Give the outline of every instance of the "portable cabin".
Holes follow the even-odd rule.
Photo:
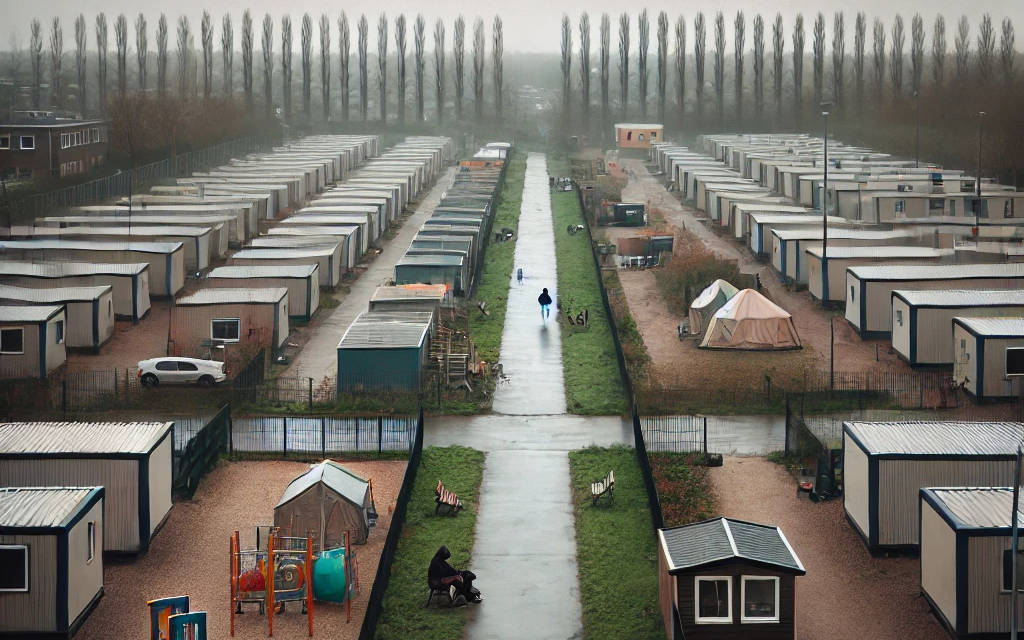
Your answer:
[[[792,640],[797,635],[795,608],[796,578],[807,573],[783,532],[778,527],[721,517],[658,531],[658,567],[659,601],[667,636],[671,640],[750,639]]]
[[[251,197],[241,197],[235,193],[230,196],[211,195],[207,197],[205,193],[203,198],[178,202],[163,202],[164,198],[148,196],[143,193],[138,200],[133,198],[133,210],[161,212],[161,207],[179,207],[171,210],[172,214],[178,214],[189,211],[189,207],[202,207],[196,213],[227,213],[237,216],[240,225],[244,222],[248,235],[255,234],[258,230],[259,220],[266,218],[266,208],[265,203]],[[123,200],[118,204],[129,204]]]
[[[751,202],[736,202],[731,207],[732,212],[729,224],[734,238],[750,245],[748,238],[750,233],[749,226],[749,216],[756,213],[780,215],[814,215],[811,211],[803,207],[784,204],[767,204]]]
[[[467,262],[463,256],[455,255],[407,255],[402,257],[395,266],[395,283],[400,285],[420,283],[425,284],[443,284],[452,289],[455,295],[466,295],[469,282],[466,272]]]
[[[853,266],[900,264],[936,264],[954,261],[955,253],[952,249],[941,249],[919,246],[834,246],[830,243],[826,259],[822,259],[822,248],[818,246],[809,247],[804,250],[807,269],[808,290],[815,299],[825,302],[845,302],[847,293],[845,285],[847,268]]]
[[[110,227],[80,227],[68,228],[34,227],[27,236],[41,238],[58,238],[72,240],[83,240],[125,242],[180,242],[183,246],[185,268],[191,272],[208,269],[211,258],[221,258],[225,254],[217,254],[211,243],[211,229],[203,227],[175,226],[112,226]]]
[[[342,547],[346,543],[345,534],[349,534],[350,542],[354,544],[366,544],[369,533],[372,507],[369,482],[333,460],[324,460],[290,482],[274,509],[274,525],[294,536],[312,532],[314,547],[321,551]]]
[[[229,369],[238,370],[234,365],[243,364],[264,347],[272,353],[282,346],[289,334],[288,311],[288,289],[283,287],[271,288],[206,288],[177,300],[171,311],[170,339],[172,344],[169,355],[191,357],[204,357],[210,340],[226,347],[225,360],[230,363]]]
[[[244,249],[234,254],[231,259],[231,265],[260,265],[264,266],[277,265],[319,265],[319,283],[322,288],[333,289],[340,283],[343,271],[341,263],[340,248],[327,246],[312,246],[310,247],[280,248],[254,248]]]
[[[244,228],[239,228],[236,217],[228,215],[136,215],[129,217],[125,215],[78,215],[50,216],[37,218],[33,223],[38,227],[57,227],[62,228],[128,226],[135,228],[176,226],[203,227],[211,229],[211,246],[215,246],[217,255],[224,255],[231,246],[238,246],[245,241]]]
[[[409,284],[411,285],[386,286],[378,287],[373,293],[369,302],[369,311],[429,311],[437,317],[440,313],[441,306],[451,306],[451,298],[449,294],[449,288],[445,285]]]
[[[70,208],[67,215],[118,216],[134,220],[148,216],[162,218],[182,216],[204,216],[233,217],[235,226],[233,232],[243,240],[254,235],[259,231],[254,208],[229,204],[221,205],[156,204],[152,205],[143,203],[136,207],[128,207],[120,205],[93,205]]]
[[[281,226],[316,226],[355,225],[359,227],[362,244],[362,249],[361,253],[365,253],[371,245],[375,245],[380,234],[377,226],[366,214],[358,213],[339,213],[333,212],[328,209],[318,210],[313,209],[306,213],[300,213],[281,220]]]
[[[183,288],[185,276],[184,253],[182,243],[80,241],[52,239],[34,239],[30,240],[0,240],[0,254],[6,259],[29,260],[52,260],[57,258],[75,261],[127,263],[145,262],[149,264],[151,295],[171,297]]]
[[[116,317],[129,318],[136,322],[146,315],[150,308],[149,281],[149,263],[105,263],[61,262],[55,261],[33,262],[0,260],[0,283],[36,289],[90,286],[111,286],[113,290],[113,309]]]
[[[918,492],[921,488],[948,486],[997,486],[1013,476],[1017,448],[1024,433],[1024,423],[990,422],[844,422],[843,430],[844,509],[848,520],[870,549],[917,549],[919,538]]]
[[[916,265],[877,265],[848,267],[846,278],[846,320],[864,337],[883,337],[891,333],[891,294],[894,289],[1001,289],[1024,288],[1024,263],[1002,264]]]
[[[0,636],[23,638],[70,638],[76,633],[98,603],[104,592],[102,545],[104,526],[104,487],[58,487],[0,488],[0,577]]]
[[[737,213],[736,205],[752,205],[765,207],[792,208],[794,213],[808,213],[808,209],[803,211],[801,207],[792,207],[790,199],[769,193],[743,192],[734,192],[726,191],[715,193],[713,205],[718,212],[717,220],[721,226],[734,231],[737,225],[736,217]],[[741,234],[736,237],[746,237]]]
[[[649,149],[653,143],[662,141],[664,134],[664,124],[656,124],[618,123],[614,125],[617,146],[621,149]]]
[[[1013,557],[1012,548],[1013,488],[997,487],[946,487],[921,489],[919,499],[920,523],[920,589],[943,627],[955,638],[1009,638],[1011,626]],[[1017,585],[1024,583],[1024,564],[1017,557]],[[1018,511],[1018,519],[1024,522],[1024,517]]]
[[[338,345],[338,390],[391,389],[415,391],[421,388],[423,371],[429,360],[430,327],[433,321],[433,312],[398,312],[368,311],[360,314],[347,329]]]
[[[173,422],[9,422],[0,424],[0,487],[69,486],[104,486],[103,551],[119,553],[143,552],[170,512],[172,505],[172,468]]]
[[[1022,383],[1021,379],[1024,374],[1024,318],[1016,317],[954,317],[953,322],[953,342],[952,347],[954,354],[953,380],[977,399],[1020,397]]]
[[[998,316],[1024,316],[1024,289],[980,290],[961,290],[942,289],[938,290],[894,290],[892,294],[892,346],[899,356],[913,366],[947,366],[954,363],[956,353],[950,337],[953,318],[959,316],[993,317]]]
[[[774,209],[769,211],[759,212],[751,212],[748,216],[748,221],[745,226],[747,232],[746,243],[756,255],[772,255],[771,234],[772,229],[784,229],[801,228],[805,229],[820,228],[822,221],[821,214],[805,213],[781,213]],[[831,215],[828,219],[828,225],[840,225],[846,222],[840,218]]]
[[[115,324],[112,289],[111,285],[36,289],[0,284],[0,304],[42,306],[64,306],[66,310],[67,325],[64,329],[63,341],[67,348],[98,350],[113,334]]]
[[[183,187],[179,185],[177,192],[159,191],[154,187],[151,194],[133,194],[131,199],[133,203],[174,204],[190,204],[237,205],[243,207],[256,207],[258,220],[272,219],[277,211],[277,193],[269,188],[236,185],[231,189],[215,188],[203,183]],[[118,204],[128,204],[128,199],[122,198]]]
[[[349,264],[354,261],[348,246],[349,236],[321,236],[309,234],[311,235],[286,235],[260,236],[252,239],[245,249],[285,249],[289,248],[300,249],[333,249],[342,274],[350,270]]]
[[[66,312],[64,306],[0,306],[0,378],[46,378],[50,372],[64,364],[67,355],[64,335],[66,324]]]
[[[279,225],[268,229],[266,237],[329,237],[343,243],[343,257],[347,260],[343,266],[347,270],[353,270],[359,262],[363,252],[362,233],[357,225],[304,226],[298,225]]]
[[[459,249],[467,251],[470,257],[470,264],[476,269],[482,256],[473,236],[445,235],[430,235],[419,232],[413,239],[410,245],[410,249],[436,249],[440,250]]]
[[[380,178],[369,175],[360,177],[354,176],[338,185],[338,188],[345,189],[385,189],[390,191],[395,200],[398,204],[398,211],[402,212],[410,201],[411,197],[408,191],[405,181],[396,180],[387,178]]]
[[[243,288],[247,286],[254,286],[260,288],[286,288],[288,292],[288,314],[290,318],[309,320],[318,308],[319,302],[319,265],[308,265],[267,266],[253,265],[234,265],[219,267],[211,270],[204,280],[205,286],[220,288]]]
[[[806,252],[809,248],[823,246],[821,228],[802,229],[772,230],[773,264],[784,275],[786,280],[801,285],[807,284],[809,277],[807,265]],[[829,250],[835,247],[856,246],[893,246],[911,244],[922,240],[911,231],[890,230],[892,231],[843,228],[829,230],[828,235]]]
[[[332,198],[335,194],[344,195],[349,195],[364,198],[382,198],[386,200],[389,214],[388,217],[389,221],[395,221],[401,214],[402,210],[397,189],[381,186],[377,188],[369,187],[357,187],[349,186],[348,183],[341,183],[337,186],[321,195],[323,199]]]

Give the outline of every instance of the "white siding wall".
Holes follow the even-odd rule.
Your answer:
[[[859,279],[849,272],[844,272],[845,284],[846,308],[845,319],[860,330],[860,305],[862,304]],[[830,271],[833,269],[830,264]],[[850,294],[852,288],[853,295]]]
[[[869,489],[868,476],[868,458],[860,447],[844,434],[844,489],[843,496],[845,509],[850,518],[855,521],[863,532],[869,533],[868,493]]]
[[[956,626],[956,535],[954,530],[938,515],[930,504],[921,500],[921,552],[920,556],[921,576],[921,588],[941,611],[951,626]]]
[[[1001,633],[1008,634],[1010,628],[1011,600],[1011,592],[1002,592],[1002,550],[1011,548],[1010,537],[990,536],[974,536],[968,540],[968,606],[967,621],[968,633]],[[1019,598],[1018,611],[1024,611],[1024,598]]]
[[[0,535],[0,544],[20,544],[29,546],[29,591],[25,593],[5,593],[0,596],[0,632],[23,631],[56,631],[56,594],[59,582],[55,579],[57,566],[56,559],[56,536],[52,534],[45,535]]]
[[[917,334],[918,340],[918,361],[922,364],[943,364],[953,362],[954,355],[951,342],[948,338],[952,335],[952,319],[957,316],[988,317],[1006,316],[1011,317],[1024,315],[1024,307],[1016,306],[1003,307],[949,308],[929,308],[919,310]]]
[[[72,624],[103,586],[103,551],[102,546],[104,502],[101,498],[71,530],[68,537],[68,623]],[[88,522],[94,522],[96,527],[96,547],[94,556],[91,562],[88,561],[89,544],[88,529]]]
[[[911,356],[911,342],[910,338],[911,328],[911,323],[909,305],[903,300],[894,296],[891,300],[891,323],[892,331],[891,342],[893,347],[900,355],[909,360]]]
[[[150,516],[150,535],[154,532],[172,507],[172,436],[168,435],[160,445],[150,455],[148,472]]]
[[[289,300],[289,295],[287,292],[284,298],[276,308],[278,332],[276,348],[282,346],[287,339],[289,334],[289,318],[288,314]]]
[[[1011,396],[1015,397],[1020,395],[1022,380],[1019,376],[1007,378],[1005,374],[1006,366],[1006,349],[1011,348],[1024,348],[1024,338],[1016,338],[1014,339],[989,339],[984,342],[984,363],[983,367],[984,393],[985,397]]]
[[[3,329],[23,327],[23,354],[0,354],[0,378],[38,378],[40,374],[39,323],[22,324],[14,323],[4,323]],[[50,360],[50,347],[63,347],[63,345],[55,345],[47,344],[47,359]],[[59,313],[56,319],[62,319],[64,315]],[[47,370],[51,370],[48,365]]]
[[[868,306],[867,319],[867,327],[861,327],[861,330],[886,332],[890,330],[891,310],[891,294],[893,290],[906,289],[921,290],[962,289],[1012,289],[1024,286],[1024,280],[1009,278],[982,278],[965,280],[931,280],[895,282],[889,281],[868,282],[866,297]],[[846,315],[849,319],[849,304]]]
[[[62,311],[49,320],[46,329],[46,368],[48,373],[60,366],[66,361],[66,349],[67,345],[66,340],[58,345],[56,342],[56,326],[59,321],[65,321],[65,327],[67,327],[66,318],[66,312]],[[35,353],[38,353],[38,333],[35,333],[36,339],[32,347]],[[26,329],[26,347],[28,344],[28,337],[29,331]],[[33,376],[38,375],[38,373],[34,373]]]
[[[959,325],[954,325],[952,337],[954,358],[953,380],[957,383],[963,383],[968,392],[976,395],[980,391],[976,374],[977,344],[978,339]],[[961,349],[961,342],[965,345]]]

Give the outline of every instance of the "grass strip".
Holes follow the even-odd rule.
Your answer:
[[[589,236],[583,232],[570,235],[566,230],[569,225],[585,224],[576,194],[572,192],[554,192],[551,196],[557,262],[558,292],[561,309],[560,322],[564,321],[564,314],[571,313],[574,317],[585,309],[589,311],[589,328],[581,328],[563,323],[561,335],[567,406],[571,413],[591,415],[615,415],[627,412],[627,404],[608,317],[605,313],[597,274],[595,270]]]
[[[649,452],[649,457],[662,510],[665,527],[673,527],[707,519],[713,516],[716,510],[716,498],[713,491],[708,467],[698,464],[699,453],[659,452]]]
[[[408,507],[406,520],[391,569],[391,575],[376,633],[376,638],[400,640],[449,640],[463,637],[468,608],[455,609],[438,605],[425,608],[427,568],[434,554],[441,545],[447,545],[452,555],[449,561],[456,569],[469,567],[484,463],[484,453],[465,447],[453,446],[444,448],[431,447],[424,449]],[[465,508],[456,516],[435,516],[434,488],[439,479],[464,502]]]
[[[656,545],[644,484],[634,449],[622,445],[609,448],[591,448],[570,452],[570,470],[573,493],[577,549],[585,640],[617,640],[625,637],[634,640],[663,640],[665,636],[658,603],[658,589]],[[590,481],[605,477],[610,470],[615,472],[614,504],[603,496],[595,506],[591,502]]]

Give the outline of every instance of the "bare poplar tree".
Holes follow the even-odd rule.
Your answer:
[[[944,17],[939,13],[935,19],[933,30],[932,47],[932,67],[933,83],[937,88],[941,88],[944,80],[944,70],[947,46],[946,41],[946,27]]]
[[[307,122],[311,119],[311,106],[312,60],[312,34],[313,30],[312,19],[309,13],[305,13],[303,16],[300,29],[300,60],[302,67],[302,88],[303,114]]]
[[[262,24],[261,50],[263,59],[264,83],[264,113],[266,118],[271,118],[273,114],[273,51],[272,47],[273,43],[273,19],[268,12],[264,17]]]
[[[208,11],[203,11],[201,18],[201,44],[203,56],[203,94],[204,100],[209,100],[213,87],[213,77],[212,79],[214,53],[213,46],[213,32],[212,19]]]
[[[254,29],[250,12],[247,8],[242,14],[241,37],[243,81],[243,91],[248,112],[251,113],[254,107],[254,61],[253,57],[254,43]]]
[[[500,119],[502,115],[504,98],[503,91],[503,22],[501,17],[496,15],[492,25],[492,86],[494,94],[495,108],[495,112]]]
[[[165,97],[167,86],[168,46],[168,27],[165,14],[161,14],[157,26],[156,38],[157,52],[157,86],[158,94],[161,98]]]
[[[1000,62],[1004,81],[1007,87],[1012,86],[1014,78],[1014,71],[1013,67],[1015,55],[1014,45],[1015,37],[1013,26],[1009,18],[1003,18],[1001,25],[1000,54]]]
[[[678,110],[680,128],[685,120],[685,99],[686,77],[686,25],[685,18],[680,14],[675,24],[675,52],[674,52],[676,72],[676,103]]]
[[[990,14],[985,13],[980,24],[977,42],[977,64],[979,76],[982,82],[986,84],[991,80],[994,64],[995,38]]]
[[[481,121],[483,117],[484,95],[485,44],[486,45],[483,21],[478,16],[474,22],[474,30],[472,47],[473,59],[473,80],[475,115],[477,122]]]
[[[226,96],[231,96],[233,93],[233,56],[234,52],[232,19],[230,14],[224,14],[222,21],[221,43],[222,51],[222,75],[223,91]]]
[[[738,11],[734,20],[734,96],[736,111],[737,122],[742,128],[743,116],[743,86],[744,64],[745,32],[745,17],[742,11]]]
[[[903,79],[903,50],[905,42],[904,23],[901,15],[897,14],[894,19],[892,30],[892,34],[890,54],[890,80],[892,85],[893,97],[898,98],[902,95]]]
[[[916,14],[912,17],[911,30],[911,80],[912,84],[911,88],[913,93],[919,93],[921,88],[921,80],[923,75],[924,53],[924,41],[925,37],[923,20],[920,14]]]
[[[179,16],[177,24],[177,59],[178,93],[179,97],[183,98],[186,96],[188,87],[188,78],[187,69],[189,61],[189,54],[190,26],[188,16]]]
[[[579,74],[580,78],[581,102],[583,109],[583,117],[585,126],[589,126],[590,118],[590,87],[591,83],[590,72],[590,24],[589,15],[585,12],[580,15],[578,26],[580,42],[580,48],[579,53],[580,59]]]
[[[876,102],[880,102],[883,96],[885,81],[886,35],[883,24],[880,19],[875,18],[873,25],[873,71]]]
[[[620,104],[623,120],[625,120],[628,112],[629,70],[630,40],[630,34],[629,29],[630,19],[628,13],[621,13],[619,20],[619,68],[620,90]]]
[[[649,43],[649,23],[647,10],[643,9],[639,15],[638,22],[638,50],[637,59],[638,81],[638,92],[639,104],[642,117],[646,122],[647,116],[648,70],[647,63]]]
[[[424,122],[425,100],[425,41],[426,37],[425,33],[426,25],[423,15],[418,13],[414,25],[414,74],[416,86],[416,104],[417,122]]]
[[[319,21],[319,28],[321,87],[322,115],[325,122],[329,121],[331,105],[331,95],[330,91],[331,69],[330,61],[331,43],[330,21],[327,14],[321,14]]]
[[[855,83],[857,107],[859,113],[863,110],[865,63],[866,33],[866,15],[862,12],[858,12],[856,17],[855,26],[854,49],[854,58],[853,62],[854,68]]]
[[[128,26],[126,18],[124,14],[120,14],[117,18],[114,25],[116,52],[117,72],[118,90],[121,96],[124,96],[127,90],[127,60],[128,38]]]
[[[136,40],[136,53],[138,69],[138,89],[145,92],[147,85],[147,67],[148,45],[147,22],[143,13],[139,13],[135,22]]]
[[[77,77],[79,110],[82,117],[86,116],[87,108],[87,39],[85,18],[83,14],[79,14],[75,21],[75,39],[76,67]]]
[[[824,18],[823,14],[819,12],[815,19],[812,32],[813,37],[812,44],[812,73],[814,97],[814,105],[820,104],[823,96],[824,68],[825,26]]]
[[[719,122],[719,126],[724,126],[724,82],[725,60],[725,33],[724,14],[720,11],[716,13],[714,25],[714,40],[715,48],[713,61],[714,87],[716,98],[716,103]]]
[[[97,66],[98,106],[98,110],[101,114],[105,114],[107,110],[107,63],[108,41],[108,24],[105,14],[101,12],[96,18]],[[37,21],[33,21],[33,42],[30,50],[35,52]],[[39,96],[37,87],[34,98],[38,109]],[[41,50],[41,40],[39,40],[39,50]],[[35,55],[32,62],[36,63]]]
[[[406,19],[404,14],[400,14],[395,20],[396,65],[397,95],[397,101],[398,119],[399,123],[405,123],[406,81],[407,74],[406,69],[406,50],[407,46],[406,31]]]
[[[357,25],[358,38],[357,45],[359,72],[360,109],[362,121],[368,120],[368,21],[363,13]]]
[[[759,118],[763,114],[764,102],[764,62],[765,54],[764,21],[761,14],[757,14],[753,22],[753,62],[754,84],[755,112]]]
[[[773,38],[773,93],[776,117],[780,116],[782,108],[783,86],[784,54],[784,48],[785,42],[783,22],[781,14],[777,13],[774,19],[772,28]]]
[[[289,14],[285,14],[281,20],[281,55],[282,77],[282,96],[283,110],[285,121],[290,123],[292,118],[292,23]]]
[[[601,96],[601,122],[602,140],[606,134],[609,115],[610,89],[609,85],[610,77],[610,47],[611,35],[610,18],[607,13],[603,13],[601,19],[599,27],[599,80]]]
[[[453,45],[455,103],[456,121],[462,122],[462,107],[465,84],[464,86],[465,72],[464,65],[465,43],[465,20],[460,14],[454,22]]]
[[[346,13],[342,11],[338,19],[339,35],[339,90],[342,106],[342,119],[347,122],[350,115],[350,29]]]
[[[957,31],[954,43],[954,49],[956,69],[956,79],[957,83],[962,85],[967,80],[969,69],[970,46],[969,33],[969,25],[967,17],[964,15],[958,20]]]
[[[567,126],[570,120],[570,116],[572,77],[571,73],[572,63],[572,31],[568,15],[563,14],[561,23],[560,42],[561,61],[560,66],[562,77],[562,114],[563,126]]]
[[[439,18],[435,23],[434,34],[434,59],[435,81],[435,94],[437,109],[437,122],[442,124],[445,102],[445,96],[446,30],[443,20]]]
[[[666,95],[668,73],[668,15],[662,10],[658,16],[656,33],[657,67],[658,122],[665,123]]]
[[[387,120],[387,67],[388,45],[388,21],[385,13],[383,11],[378,18],[377,51],[379,100],[380,117],[382,124],[386,124]]]
[[[794,109],[798,122],[801,117],[802,113],[803,83],[802,85],[803,77],[802,73],[803,69],[805,38],[803,18],[802,14],[797,14],[794,25],[794,29],[792,38],[793,42],[793,74],[794,96]]]
[[[51,79],[51,94],[53,98],[53,102],[58,109],[62,109],[64,100],[62,77],[63,51],[63,33],[61,24],[59,18],[55,17],[51,23],[50,45]]]
[[[704,105],[705,78],[706,58],[706,24],[704,14],[699,11],[694,21],[695,39],[694,44],[696,105],[699,125],[704,125],[702,120]]]
[[[833,90],[833,98],[837,107],[842,105],[844,88],[845,42],[845,20],[844,15],[841,11],[834,14],[834,24],[832,42]]]
[[[41,109],[41,93],[43,66],[42,57],[42,49],[43,47],[41,22],[37,19],[32,19],[30,26],[30,40],[29,49],[32,72],[32,93],[33,109]]]

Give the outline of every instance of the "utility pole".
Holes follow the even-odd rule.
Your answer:
[[[1012,509],[1011,520],[1011,552],[1012,556],[1011,573],[1011,621],[1010,640],[1018,640],[1018,606],[1017,571],[1019,544],[1018,517],[1020,478],[1023,452],[1019,444],[1016,451],[1016,460],[1014,468]]]
[[[827,228],[828,212],[827,202],[828,186],[828,121],[830,102],[824,102],[821,104],[822,110],[822,115],[824,119],[824,160],[823,165],[824,171],[823,190],[821,198],[822,219],[823,229],[822,264],[825,264],[827,257],[827,238],[828,232]]]
[[[915,168],[919,168],[919,154],[920,132],[920,100],[919,91],[915,90],[913,95],[915,99],[915,109],[916,113],[915,122]]]
[[[986,115],[985,111],[978,111],[978,145],[975,208],[976,220],[974,230],[974,234],[976,237],[980,235],[980,212],[982,204],[981,195],[982,195],[981,186],[981,166],[982,150],[983,128],[983,120]]]

